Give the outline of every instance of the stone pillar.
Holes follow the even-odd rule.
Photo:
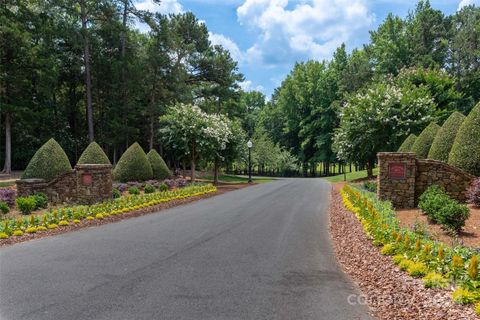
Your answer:
[[[380,200],[390,200],[395,208],[414,208],[415,204],[416,163],[416,157],[414,153],[400,153],[382,152],[377,154],[379,165],[379,173],[377,178],[378,182],[377,195]]]
[[[112,198],[112,165],[96,164],[78,164],[75,166],[76,178],[76,202],[83,204],[91,204]]]

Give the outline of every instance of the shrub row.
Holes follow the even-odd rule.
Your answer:
[[[437,123],[432,123],[425,128],[417,138],[411,149],[411,151],[415,153],[419,159],[423,159],[428,157],[429,151],[437,133],[441,127]]]
[[[469,218],[470,214],[468,207],[459,203],[455,200],[449,197],[439,186],[433,185],[428,188],[419,198],[419,207],[429,218],[431,220],[441,225],[443,229],[451,233],[455,234],[461,231],[465,224],[465,221]]]
[[[111,201],[107,201],[89,206],[77,206],[51,210],[40,215],[32,215],[29,217],[13,219],[7,219],[2,222],[0,226],[0,239],[5,239],[14,236],[20,236],[26,233],[33,233],[45,231],[72,224],[77,224],[84,220],[103,219],[111,215],[118,215],[143,208],[174,200],[197,196],[217,191],[215,186],[210,185],[194,185],[179,189],[169,191],[138,195],[131,195],[120,197]]]
[[[441,243],[433,240],[423,233],[418,233],[406,228],[401,227],[391,203],[377,200],[371,193],[362,192],[347,185],[341,191],[342,196],[345,207],[356,215],[361,223],[366,234],[373,239],[373,244],[381,247],[382,254],[392,256],[392,260],[402,270],[407,271],[411,276],[421,277],[426,288],[439,287],[444,287],[451,284],[457,288],[452,295],[453,300],[458,303],[471,303],[480,301],[480,291],[478,271],[478,259],[475,251],[462,247],[448,247]]]
[[[170,178],[172,174],[162,158],[155,150],[151,150],[147,155],[138,143],[133,143],[121,157],[113,173],[114,179],[122,182],[137,180],[143,181],[151,179],[165,179]],[[54,139],[50,139],[41,147],[37,151],[27,166],[22,176],[22,179],[38,178],[50,181],[67,172],[72,170],[69,159],[60,145]],[[96,142],[92,142],[84,151],[79,159],[78,164],[110,164],[108,157],[102,149]]]
[[[135,143],[130,146],[120,158],[113,172],[113,176],[114,180],[123,182],[134,181],[144,181],[152,179],[157,179],[161,180],[169,178],[173,175],[172,174],[159,154],[154,150],[150,150],[147,156],[138,143]]]
[[[428,158],[445,162],[448,162],[448,157],[454,143],[455,138],[460,127],[465,120],[465,116],[458,112],[454,112],[445,122],[442,126],[438,131],[428,153]]]
[[[398,152],[414,152],[420,158],[427,158],[447,162],[451,165],[459,168],[476,176],[480,176],[480,102],[472,110],[467,117],[458,112],[454,112],[450,116],[440,128],[435,122],[426,127],[418,137],[412,135],[408,136],[398,150]]]
[[[38,192],[31,196],[25,197],[18,197],[16,200],[16,205],[18,209],[22,214],[27,215],[31,213],[32,211],[40,209],[44,209],[48,207],[48,198],[44,193],[40,192]]]
[[[414,134],[410,134],[405,140],[400,147],[399,146],[398,152],[411,152],[413,146],[417,138],[418,137]]]

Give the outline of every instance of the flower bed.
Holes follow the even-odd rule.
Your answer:
[[[378,201],[373,194],[355,189],[346,185],[341,191],[345,208],[354,213],[360,221],[367,236],[372,240],[374,245],[382,247],[381,251],[383,255],[392,256],[393,261],[400,269],[405,271],[413,277],[421,278],[426,288],[443,288],[450,287],[454,289],[452,297],[455,302],[462,304],[474,303],[480,300],[480,280],[478,274],[478,260],[474,250],[462,247],[449,247],[439,242],[430,239],[423,235],[401,227],[393,209],[389,202]],[[476,309],[480,310],[480,305],[476,304]]]
[[[26,233],[31,234],[55,229],[61,226],[66,226],[78,224],[85,220],[102,220],[110,216],[121,215],[133,211],[180,199],[198,196],[218,191],[214,185],[194,185],[179,189],[168,191],[145,194],[123,196],[123,197],[89,206],[78,206],[55,209],[45,212],[40,215],[32,215],[29,217],[20,217],[16,219],[7,219],[2,222],[0,226],[0,239],[5,239],[22,236]]]

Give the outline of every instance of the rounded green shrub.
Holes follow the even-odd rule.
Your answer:
[[[2,214],[7,214],[10,210],[9,206],[4,202],[2,201],[0,201],[0,212],[4,213]]]
[[[448,159],[449,164],[464,170],[476,176],[480,176],[480,103],[478,103],[466,118],[459,129]]]
[[[143,181],[148,180],[152,178],[153,174],[152,168],[146,154],[138,143],[134,143],[129,147],[121,157],[118,162],[113,172],[113,176],[114,180],[123,182],[134,181]]]
[[[120,198],[122,194],[121,193],[118,189],[114,188],[112,191],[112,197],[115,199]]]
[[[144,191],[146,194],[153,193],[156,191],[155,187],[150,184],[146,184],[144,187]]]
[[[410,134],[405,140],[400,147],[399,146],[398,152],[410,152],[412,147],[414,144],[417,138],[418,137],[414,134]]]
[[[44,209],[48,207],[48,198],[45,194],[41,192],[37,192],[32,196],[35,200],[36,205],[35,208],[36,209]]]
[[[462,124],[465,119],[464,115],[458,112],[454,112],[445,122],[441,128],[438,131],[433,142],[428,155],[428,158],[446,162],[448,161],[449,154],[451,150],[456,136],[458,131]]]
[[[77,164],[111,164],[110,161],[107,156],[103,150],[96,142],[92,142],[84,151],[80,157]]]
[[[411,152],[414,152],[417,156],[417,157],[422,159],[427,158],[430,149],[434,139],[440,127],[438,124],[432,122],[431,124],[427,126],[417,138],[415,142],[412,147]]]
[[[27,215],[31,213],[36,207],[36,201],[34,197],[32,196],[28,196],[30,197],[18,197],[16,200],[16,204],[18,209],[22,214]]]
[[[39,148],[30,161],[22,175],[22,179],[40,178],[49,181],[54,179],[62,174],[72,170],[68,157],[60,145],[52,138]]]
[[[128,190],[129,194],[134,195],[136,195],[140,194],[140,190],[136,187],[130,187]]]
[[[152,168],[153,174],[153,178],[156,179],[160,180],[167,179],[171,178],[172,174],[171,172],[162,158],[158,153],[157,151],[152,149],[148,152],[147,156]]]

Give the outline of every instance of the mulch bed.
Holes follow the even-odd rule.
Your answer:
[[[330,212],[330,229],[337,258],[344,270],[358,285],[364,296],[357,300],[351,299],[363,303],[368,303],[372,314],[379,319],[446,319],[450,320],[461,319],[479,319],[475,314],[472,307],[455,304],[451,299],[451,292],[447,290],[433,289],[425,289],[421,280],[411,277],[407,273],[400,271],[390,258],[381,254],[379,248],[374,247],[365,234],[360,223],[354,214],[345,209],[337,186],[333,187]]]
[[[443,230],[440,225],[434,223],[428,220],[427,216],[418,209],[407,209],[397,210],[397,217],[400,221],[401,225],[405,227],[412,228],[415,222],[419,221],[425,224],[433,237],[445,243],[453,246],[457,244],[460,244],[464,246],[475,248],[480,248],[480,209],[469,205],[470,211],[470,217],[466,222],[464,229],[458,235],[458,239],[454,238]]]
[[[236,184],[238,185],[217,186],[217,191],[198,196],[195,196],[183,199],[174,200],[149,207],[117,215],[112,215],[100,220],[97,219],[91,220],[82,219],[80,223],[67,226],[60,226],[56,229],[30,234],[25,234],[21,236],[12,236],[7,239],[0,240],[0,247],[31,240],[60,234],[88,227],[93,227],[131,218],[141,216],[152,213],[204,199],[219,195],[231,191],[243,188],[249,186],[248,184]]]

